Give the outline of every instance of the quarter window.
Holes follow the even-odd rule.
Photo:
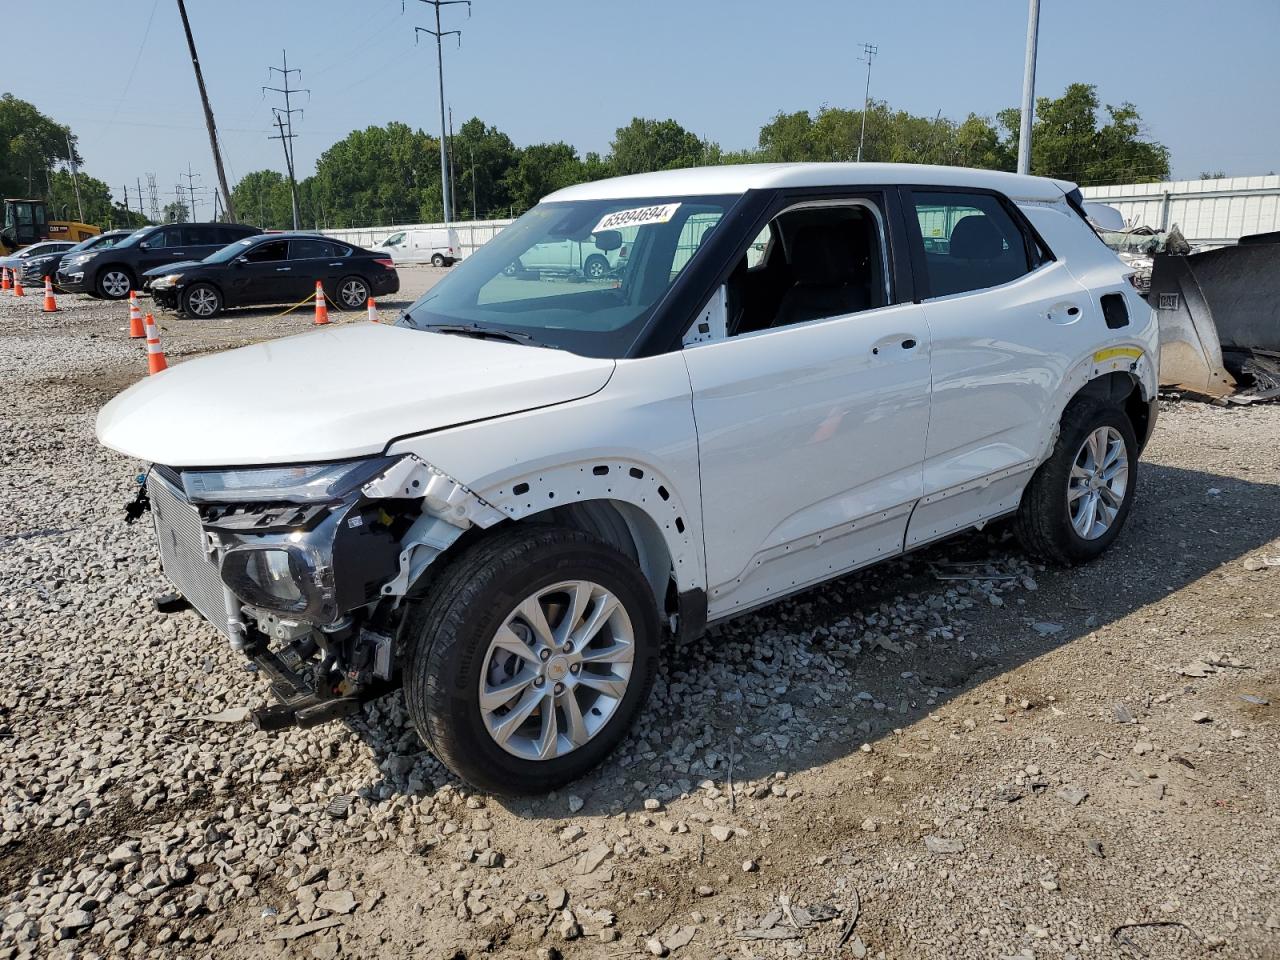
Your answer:
[[[912,192],[922,239],[930,297],[939,297],[997,286],[1021,277],[1038,265],[1029,254],[1036,246],[995,196],[946,192]]]
[[[307,259],[330,258],[338,255],[333,245],[327,241],[311,239],[290,240],[290,259]]]

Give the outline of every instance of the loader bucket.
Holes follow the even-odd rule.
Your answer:
[[[1161,385],[1216,398],[1232,394],[1237,383],[1223,365],[1221,346],[1211,310],[1188,264],[1195,257],[1159,254],[1155,258],[1148,300],[1155,310],[1159,325],[1160,354],[1159,371]]]

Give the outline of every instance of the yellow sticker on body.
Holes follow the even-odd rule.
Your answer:
[[[1141,349],[1134,347],[1112,347],[1095,352],[1093,359],[1094,363],[1102,362],[1110,359],[1125,358],[1129,358],[1136,359],[1141,357],[1143,353]]]

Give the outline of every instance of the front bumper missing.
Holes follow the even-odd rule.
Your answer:
[[[264,640],[247,648],[245,652],[270,680],[272,693],[281,702],[252,710],[250,720],[258,730],[273,732],[293,727],[308,728],[333,720],[353,716],[365,704],[391,691],[395,687],[390,680],[377,680],[361,685],[358,694],[346,696],[324,696],[309,686],[299,670],[305,662],[293,643],[278,654],[271,651]]]

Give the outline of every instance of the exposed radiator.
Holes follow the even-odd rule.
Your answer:
[[[208,620],[224,634],[229,634],[223,584],[218,573],[218,567],[208,547],[208,538],[203,530],[197,509],[186,501],[181,491],[153,469],[147,484],[164,573],[185,598]]]

